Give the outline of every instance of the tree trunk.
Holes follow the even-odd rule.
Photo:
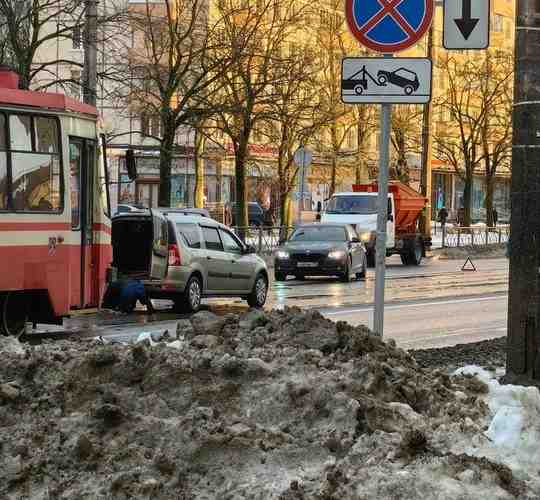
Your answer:
[[[464,192],[463,199],[464,204],[464,208],[463,227],[470,227],[472,223],[472,202],[473,182],[473,178],[472,169],[466,167],[466,172]]]
[[[164,133],[160,145],[160,159],[159,163],[160,169],[160,176],[159,193],[158,198],[160,207],[170,207],[171,179],[171,168],[173,156],[173,150],[175,134],[175,128],[173,123],[169,120],[162,120],[162,124]]]
[[[195,208],[204,208],[205,184],[205,168],[203,156],[206,142],[205,137],[200,131],[196,130],[195,137]]]
[[[236,192],[236,211],[235,216],[236,226],[240,228],[239,233],[239,237],[243,240],[245,240],[245,229],[249,224],[247,198],[245,166],[247,157],[248,143],[243,137],[240,143],[236,149],[235,154],[235,170]]]
[[[333,154],[332,159],[330,187],[329,190],[329,196],[333,196],[336,190],[336,186],[337,166],[337,159],[335,155],[336,154]]]
[[[485,200],[486,216],[486,222],[489,227],[493,227],[495,222],[493,217],[494,189],[495,180],[494,176],[490,175],[486,175],[486,196]]]

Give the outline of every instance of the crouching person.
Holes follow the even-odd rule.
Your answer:
[[[131,313],[135,308],[138,301],[147,307],[148,314],[154,314],[155,311],[153,307],[150,299],[147,295],[145,288],[142,282],[137,280],[118,280],[108,284],[102,303],[102,307],[108,309],[119,311],[126,313]]]

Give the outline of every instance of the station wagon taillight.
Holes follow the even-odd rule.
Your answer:
[[[169,245],[169,257],[168,262],[169,266],[180,266],[181,264],[181,259],[178,247],[174,244],[170,244],[172,245]]]

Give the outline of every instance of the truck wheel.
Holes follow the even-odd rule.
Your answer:
[[[374,268],[376,264],[375,250],[371,251],[369,251],[366,253],[366,257],[367,267],[370,268]]]
[[[354,90],[357,95],[361,95],[362,94],[364,89],[363,88],[361,85],[357,85],[354,89]]]
[[[420,240],[416,240],[413,247],[410,257],[410,261],[411,265],[415,265],[416,266],[420,265],[423,257],[423,246],[421,241]]]
[[[423,255],[423,251],[422,242],[419,240],[415,240],[413,244],[408,249],[407,253],[400,255],[403,264],[409,266],[417,266],[421,264],[422,259]]]
[[[28,298],[24,293],[14,292],[10,292],[0,298],[0,333],[4,335],[9,335],[18,337],[24,334],[29,315],[28,310],[29,305]]]

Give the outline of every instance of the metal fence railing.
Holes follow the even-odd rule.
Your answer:
[[[502,244],[508,241],[510,234],[510,225],[500,225],[495,227],[480,226],[466,227],[443,227],[442,234],[442,247],[484,246],[494,244]]]
[[[280,244],[280,242],[286,240],[294,228],[285,226],[259,227],[249,226],[251,227],[233,227],[234,232],[247,244],[252,245],[260,255],[270,255],[277,249]]]
[[[435,236],[438,232],[442,237],[442,247],[450,247],[481,246],[506,243],[510,235],[510,225],[499,225],[495,227],[479,226],[468,227],[448,226],[439,227],[437,232],[433,232]],[[282,241],[286,240],[294,228],[285,226],[259,227],[250,226],[248,227],[233,227],[234,232],[247,244],[252,245],[258,254],[263,255],[271,255],[279,246]]]

